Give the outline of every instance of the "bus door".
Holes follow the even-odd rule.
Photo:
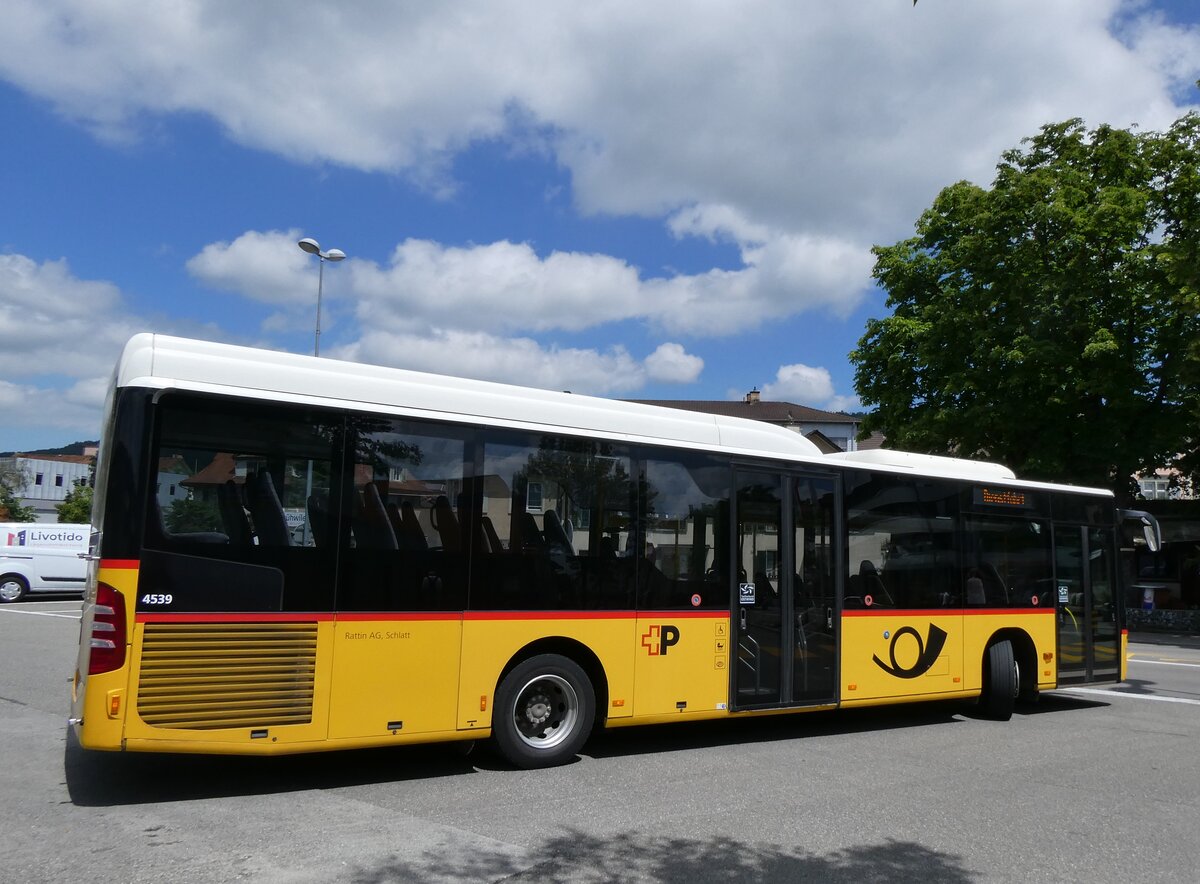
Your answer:
[[[841,559],[835,553],[836,484],[833,476],[817,474],[781,474],[740,470],[736,474],[735,559],[736,586],[733,621],[737,654],[733,690],[733,709],[742,709],[831,704],[835,701],[837,653],[835,570]]]
[[[1055,525],[1055,544],[1058,633],[1058,683],[1065,684],[1074,682],[1118,680],[1120,671],[1120,641],[1117,606],[1119,601],[1115,586],[1113,535],[1110,529],[1062,525]]]

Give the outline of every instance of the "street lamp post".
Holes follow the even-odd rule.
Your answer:
[[[319,274],[318,293],[314,342],[314,355],[319,357],[319,345],[321,318],[321,307],[323,287],[323,266],[326,261],[335,262],[343,260],[346,256],[344,252],[339,249],[332,249],[322,252],[317,241],[311,238],[304,238],[298,241],[298,246],[307,253],[317,255],[319,259]]]

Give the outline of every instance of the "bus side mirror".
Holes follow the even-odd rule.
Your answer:
[[[1134,523],[1140,527],[1147,549],[1151,552],[1156,552],[1160,550],[1162,545],[1161,531],[1158,521],[1150,514],[1142,511],[1122,510],[1118,513],[1123,521]]]

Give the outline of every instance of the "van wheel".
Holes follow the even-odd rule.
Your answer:
[[[27,582],[22,576],[15,574],[8,574],[0,578],[0,603],[10,603],[20,601],[29,591],[29,586]]]
[[[493,725],[493,740],[500,754],[515,766],[528,769],[561,765],[575,756],[590,733],[595,715],[594,690],[586,674],[576,663],[562,656],[545,654],[523,661],[503,678],[497,691]]]
[[[983,670],[983,692],[980,699],[980,706],[985,717],[996,720],[1005,721],[1011,718],[1017,696],[1020,690],[1019,676],[1011,644],[1007,639],[990,645],[986,651]]]

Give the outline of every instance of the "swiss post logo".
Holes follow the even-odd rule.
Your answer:
[[[676,626],[667,624],[656,624],[650,626],[648,632],[641,636],[641,646],[647,649],[649,656],[665,656],[669,648],[677,644],[680,639],[680,631]]]
[[[917,630],[910,626],[900,627],[891,637],[891,643],[889,647],[890,666],[876,655],[872,658],[874,663],[886,672],[896,677],[906,679],[915,678],[927,672],[941,653],[947,638],[947,632],[930,622],[927,637],[923,639]],[[903,667],[897,663],[896,644],[903,637],[908,637],[916,643],[917,658],[910,666]]]

